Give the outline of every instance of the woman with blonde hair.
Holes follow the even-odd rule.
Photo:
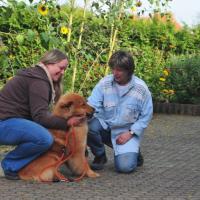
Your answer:
[[[19,170],[50,148],[53,142],[53,138],[48,130],[49,129],[54,129],[67,130],[69,126],[79,124],[82,119],[77,117],[72,118],[67,121],[64,119],[59,117],[53,116],[49,110],[50,104],[56,102],[61,94],[61,80],[65,70],[68,65],[68,58],[64,53],[57,49],[53,49],[45,53],[39,62],[39,63],[29,68],[22,69],[10,80],[7,83],[0,92],[0,144],[7,145],[14,145],[17,147],[8,153],[2,161],[1,164],[6,178],[14,180],[19,179],[18,174]]]

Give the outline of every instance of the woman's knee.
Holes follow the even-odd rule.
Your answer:
[[[52,145],[54,140],[53,137],[49,131],[48,130],[44,132],[43,133],[39,139],[37,143],[37,145],[39,145],[41,149],[45,150],[44,151],[49,149]]]
[[[115,156],[115,167],[117,172],[122,173],[130,173],[134,171],[136,169],[137,165],[137,158],[138,154],[133,152],[133,154],[131,151],[130,153],[126,153]]]
[[[46,137],[45,141],[45,145],[46,149],[49,149],[52,145],[54,141],[54,139],[52,135],[50,134]]]
[[[40,152],[43,152],[49,149],[52,145],[54,140],[52,134],[48,131],[49,130],[45,128],[38,124],[36,124],[33,129],[32,135],[31,133],[29,136],[26,136],[30,138],[28,140],[33,143],[37,146]]]

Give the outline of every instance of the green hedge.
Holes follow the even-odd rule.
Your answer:
[[[36,62],[45,51],[54,48],[58,48],[68,53],[70,60],[70,67],[66,72],[64,79],[64,89],[69,91],[73,87],[73,83],[72,79],[75,66],[76,68],[74,91],[81,92],[84,96],[88,96],[96,83],[104,76],[109,55],[112,21],[105,17],[106,13],[96,16],[94,13],[87,11],[86,16],[83,20],[83,8],[78,8],[72,9],[69,5],[57,6],[55,1],[48,1],[47,5],[48,11],[48,15],[42,15],[38,10],[38,4],[32,4],[28,5],[22,2],[12,0],[6,5],[0,5],[0,64],[1,68],[0,75],[0,88],[4,85],[8,79],[14,75],[16,71],[20,68],[29,66]],[[118,30],[113,50],[124,49],[131,51],[134,56],[136,64],[136,69],[135,74],[146,81],[153,95],[154,100],[159,101],[165,101],[199,103],[198,98],[194,97],[198,92],[197,90],[199,82],[191,81],[198,79],[199,73],[195,73],[199,68],[192,64],[189,71],[187,67],[182,68],[181,74],[175,67],[173,63],[169,63],[173,55],[179,60],[179,56],[187,57],[187,55],[200,53],[200,25],[193,28],[184,27],[180,30],[176,30],[174,25],[169,21],[163,22],[156,18],[149,19],[143,18],[139,19],[127,14],[114,23]],[[71,12],[73,15],[72,33],[69,41],[69,34],[62,34],[61,27],[68,27]],[[190,89],[179,92],[182,85],[185,88],[186,81],[181,82],[183,75],[193,71],[194,74],[190,73]],[[81,33],[80,28],[82,23],[84,23],[80,48],[77,49],[78,42]],[[166,78],[165,71],[170,70],[170,75]],[[167,81],[162,81],[163,76]],[[169,89],[171,93],[165,93]]]
[[[188,56],[174,57],[170,60],[169,65],[169,75],[166,80],[166,86],[172,88],[174,91],[175,95],[171,98],[171,102],[187,103],[192,104],[200,104],[200,55],[192,55]]]

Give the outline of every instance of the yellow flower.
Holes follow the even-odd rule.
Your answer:
[[[69,31],[67,27],[66,26],[62,26],[60,32],[65,35],[68,34]]]
[[[171,89],[172,90],[167,91],[170,92],[168,93],[172,95],[175,94],[175,91]]]
[[[46,16],[48,13],[48,8],[44,5],[40,4],[38,7],[38,11],[41,15]]]
[[[131,7],[131,11],[134,12],[138,11],[137,10],[136,6],[132,6],[134,7]]]
[[[163,69],[163,74],[166,76],[170,75],[169,74],[168,70],[166,68],[164,71]]]
[[[12,79],[14,77],[12,76],[7,79],[8,81]]]
[[[169,90],[165,89],[163,89],[162,92],[168,94]]]
[[[162,92],[169,95],[172,95],[176,92],[174,90],[170,89],[171,90],[163,89]]]
[[[169,48],[172,49],[176,47],[175,45],[169,45]]]
[[[9,56],[9,57],[11,60],[15,58],[14,57],[11,53]]]
[[[159,80],[163,82],[165,82],[166,79],[162,77],[159,79]]]

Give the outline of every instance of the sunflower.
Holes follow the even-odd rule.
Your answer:
[[[66,26],[62,26],[60,31],[61,33],[62,34],[67,35],[69,31],[67,27]]]
[[[48,13],[48,8],[44,5],[40,4],[38,7],[38,10],[41,15],[46,16]]]

